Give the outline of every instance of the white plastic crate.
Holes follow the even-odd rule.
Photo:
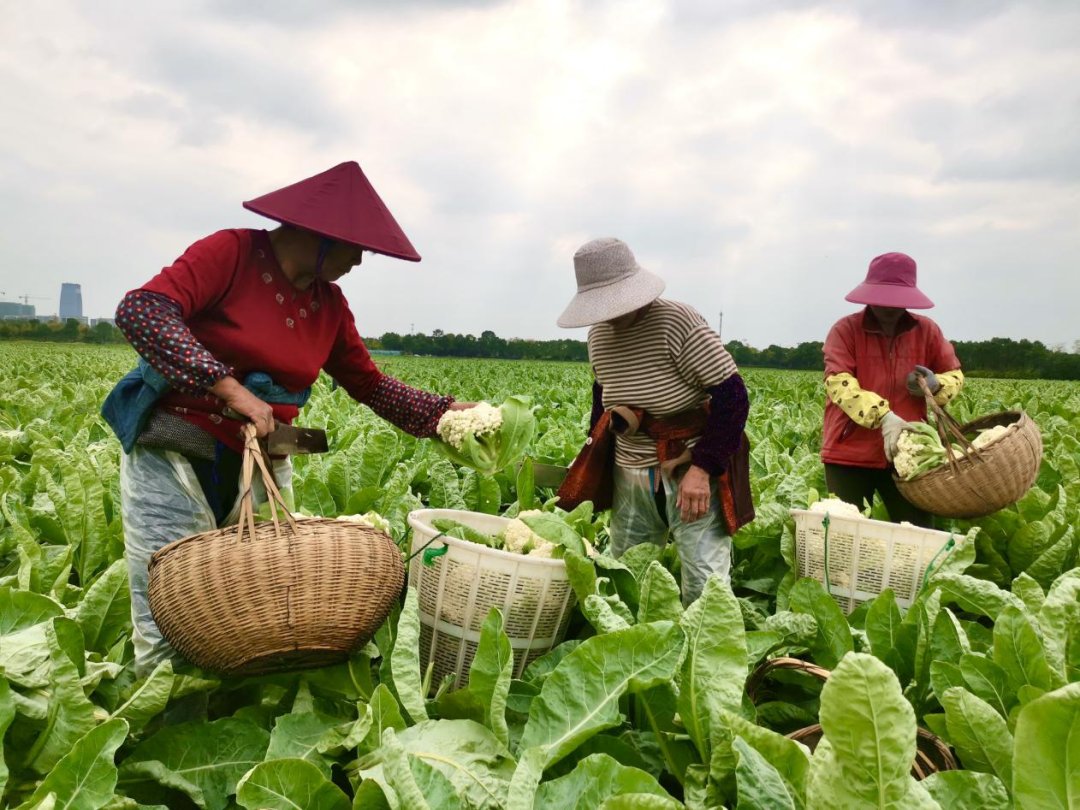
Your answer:
[[[864,518],[829,515],[827,538],[824,523],[826,513],[792,509],[795,525],[797,572],[800,577],[810,577],[822,583],[847,615],[864,602],[872,600],[886,588],[893,589],[898,606],[908,608],[918,593],[928,566],[938,557],[945,557],[943,550],[952,534],[946,532]]]
[[[412,529],[411,553],[416,555],[409,564],[409,585],[418,591],[421,627],[420,650],[422,668],[433,662],[433,688],[448,674],[455,674],[457,686],[462,686],[478,645],[482,625],[492,606],[501,609],[514,657],[513,676],[519,677],[528,664],[558,644],[563,639],[574,602],[574,594],[561,559],[535,557],[502,551],[450,537],[439,536],[427,548],[447,547],[447,553],[435,558],[433,567],[424,566],[422,548],[439,533],[430,523],[436,518],[449,518],[486,534],[499,534],[509,522],[506,518],[461,510],[431,509],[411,511],[408,521]]]

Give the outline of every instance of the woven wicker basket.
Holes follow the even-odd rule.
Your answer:
[[[293,520],[273,481],[252,429],[248,435],[242,469],[243,500],[238,525],[181,538],[156,552],[150,562],[149,602],[153,617],[166,639],[187,659],[206,670],[228,675],[245,675],[323,666],[343,660],[365,643],[385,619],[403,587],[404,567],[400,551],[388,535],[361,524],[322,518]],[[255,523],[251,486],[254,465],[259,467],[272,508],[273,520]],[[282,508],[286,521],[278,521],[277,509]]]
[[[911,775],[920,781],[935,772],[958,769],[959,765],[950,748],[944,741],[929,731],[920,727],[917,728],[916,753],[911,770]],[[765,661],[752,672],[747,681],[746,692],[753,702],[768,675],[776,671],[801,672],[824,682],[829,676],[829,671],[817,665],[796,658],[780,657]],[[823,736],[821,724],[814,724],[789,733],[787,737],[803,744],[813,751]]]
[[[1042,456],[1042,441],[1039,429],[1027,414],[1021,411],[1007,411],[989,415],[957,427],[962,434],[969,436],[980,430],[1001,425],[1016,425],[1009,433],[974,453],[958,458],[951,464],[945,464],[911,481],[895,478],[898,489],[904,498],[916,506],[934,515],[950,518],[976,518],[988,515],[1018,501],[1032,486],[1038,474]]]

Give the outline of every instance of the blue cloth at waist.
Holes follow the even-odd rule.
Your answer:
[[[101,413],[120,441],[125,453],[130,453],[151,415],[157,402],[170,388],[168,381],[141,357],[138,366],[120,380],[104,401]],[[246,388],[263,401],[273,404],[291,404],[301,408],[310,399],[311,387],[294,393],[275,383],[269,375],[263,372],[251,372],[245,378],[243,383]]]

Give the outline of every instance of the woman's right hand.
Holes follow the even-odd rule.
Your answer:
[[[274,430],[275,424],[271,405],[258,398],[234,378],[227,375],[210,388],[210,392],[223,401],[226,407],[237,413],[255,425],[258,438],[263,437]]]

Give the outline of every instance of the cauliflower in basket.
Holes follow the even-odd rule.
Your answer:
[[[503,531],[504,549],[511,552],[542,557],[552,557],[556,545],[545,540],[538,535],[520,518],[526,516],[543,514],[541,509],[522,511],[518,517],[512,519]]]
[[[1016,426],[1014,425],[1000,425],[980,431],[978,435],[972,442],[973,447],[978,448],[982,448],[998,440],[1008,433]]]
[[[457,450],[462,450],[466,439],[470,435],[479,437],[495,433],[502,425],[503,417],[500,409],[485,402],[479,402],[474,407],[463,410],[447,410],[440,419],[437,426],[437,431],[440,438]]]
[[[336,519],[358,523],[374,528],[388,535],[391,535],[391,527],[389,521],[377,512],[373,511],[369,511],[363,514],[346,515],[338,516]]]
[[[836,498],[826,498],[817,501],[809,506],[809,511],[823,513],[827,512],[835,516],[841,517],[862,518],[863,515],[857,506],[846,502]]]

